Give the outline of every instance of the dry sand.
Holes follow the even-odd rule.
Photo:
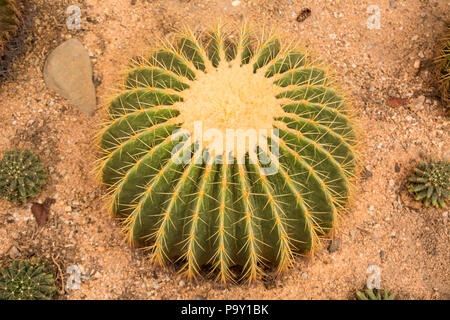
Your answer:
[[[0,200],[0,262],[8,263],[12,246],[18,248],[17,259],[40,254],[53,257],[63,272],[57,275],[67,281],[66,267],[77,264],[90,279],[84,279],[79,290],[66,290],[57,296],[61,299],[344,299],[354,298],[354,291],[365,287],[368,265],[378,265],[381,271],[381,285],[395,291],[400,299],[450,299],[448,209],[423,209],[404,194],[406,178],[421,156],[450,159],[449,122],[432,86],[433,68],[431,62],[437,51],[437,42],[450,18],[450,3],[445,0],[396,0],[396,9],[386,0],[241,1],[235,8],[230,0],[174,0],[132,1],[128,0],[72,1],[82,8],[82,30],[69,31],[65,25],[65,10],[71,3],[65,0],[36,0],[31,6],[30,33],[26,41],[27,51],[14,66],[14,73],[0,86],[0,152],[16,146],[32,149],[46,165],[51,177],[37,200],[43,201],[48,197],[56,199],[47,226],[39,230],[28,205],[19,206]],[[96,154],[92,139],[105,114],[100,107],[93,118],[84,115],[46,88],[42,75],[45,59],[50,51],[67,38],[78,37],[91,52],[100,104],[106,102],[106,95],[118,86],[121,72],[131,57],[145,53],[148,41],[172,34],[172,29],[187,25],[198,30],[218,21],[239,24],[244,18],[253,23],[283,30],[287,37],[299,40],[318,57],[331,64],[339,80],[351,93],[364,130],[363,176],[346,216],[342,219],[335,236],[341,239],[340,249],[331,253],[325,247],[312,257],[298,258],[293,271],[278,279],[269,279],[250,285],[221,285],[205,278],[191,284],[181,279],[174,267],[162,269],[151,266],[142,252],[131,250],[122,240],[120,229],[103,207],[102,188],[91,171]],[[381,10],[381,29],[368,29],[366,25],[369,5],[378,5]],[[301,23],[296,21],[298,13],[304,8],[311,8],[311,16]],[[407,99],[399,105],[391,97]]]

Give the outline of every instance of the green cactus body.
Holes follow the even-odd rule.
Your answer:
[[[56,291],[53,275],[47,270],[48,268],[43,260],[32,259],[31,261],[14,261],[9,268],[2,268],[0,276],[0,300],[49,300],[53,298]]]
[[[431,204],[436,207],[446,208],[446,200],[449,199],[450,189],[450,162],[442,160],[438,162],[431,161],[430,163],[420,162],[420,167],[414,169],[414,175],[409,178],[410,184],[408,187],[408,191],[414,195],[416,200],[420,201],[424,201],[425,206],[427,207]]]
[[[180,35],[176,43],[156,50],[145,61],[133,67],[124,81],[124,92],[112,101],[109,107],[109,121],[100,134],[103,157],[100,164],[100,174],[111,195],[111,212],[123,221],[130,242],[148,245],[153,261],[163,265],[169,261],[182,261],[184,274],[194,278],[202,267],[209,268],[218,280],[225,281],[238,277],[253,280],[262,276],[265,267],[274,267],[280,272],[291,266],[295,255],[310,252],[319,244],[319,239],[333,228],[338,213],[346,204],[349,191],[349,180],[355,173],[355,136],[349,111],[343,98],[332,88],[330,79],[323,70],[309,63],[307,56],[301,51],[284,49],[278,37],[269,37],[256,44],[253,34],[244,29],[235,43],[219,30],[198,37],[189,32]],[[239,131],[238,136],[252,130],[278,130],[278,136],[268,134],[258,141],[247,141],[240,153],[234,149],[229,153],[224,151],[223,139],[228,129]],[[204,133],[210,129],[221,137],[213,142],[185,138],[180,132],[187,132],[189,137],[195,137],[196,122],[201,124]],[[270,166],[278,168],[269,175],[266,170]],[[191,161],[178,161],[187,155]]]
[[[11,201],[20,201],[24,204],[29,197],[34,197],[41,189],[42,184],[45,183],[47,176],[44,170],[43,165],[31,151],[15,149],[11,151],[5,151],[3,159],[0,162],[0,198],[4,197]]]
[[[376,289],[372,290],[366,290],[365,294],[364,292],[357,291],[356,294],[357,300],[395,300],[395,294],[392,293],[390,294],[387,289],[382,290]]]
[[[17,8],[17,0],[0,0],[0,56],[4,55],[3,54],[4,47],[7,41],[11,39],[11,37],[17,33],[20,23],[19,16]]]

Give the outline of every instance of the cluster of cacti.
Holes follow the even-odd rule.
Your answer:
[[[419,168],[414,168],[414,175],[409,178],[409,182],[408,191],[414,195],[416,200],[421,201],[423,200],[427,208],[430,204],[436,207],[446,208],[446,200],[449,199],[450,191],[450,162],[443,160],[436,162],[432,160],[428,163],[421,161]]]
[[[44,259],[33,259],[30,261],[14,261],[10,267],[6,268],[2,268],[0,276],[0,300],[49,300],[54,297],[56,290],[54,283],[54,279]]]
[[[382,289],[377,289],[369,290],[369,289],[364,292],[356,291],[356,296],[358,300],[394,300],[395,298],[395,294],[391,293],[389,293],[387,289],[381,290]]]
[[[19,28],[20,22],[19,16],[19,12],[17,8],[17,0],[0,0],[0,57],[3,55],[4,47],[7,42],[16,34]]]
[[[447,104],[447,108],[450,101],[450,26],[448,26],[448,30],[444,40],[444,44],[441,50],[440,57],[441,66],[440,71],[440,75],[441,93],[442,101]]]
[[[351,178],[354,174],[354,160],[355,136],[350,114],[343,97],[332,88],[332,82],[324,70],[313,65],[302,51],[283,47],[279,37],[268,37],[256,42],[253,33],[244,28],[234,42],[219,29],[197,36],[188,31],[180,35],[174,43],[157,49],[130,70],[124,82],[124,92],[109,104],[109,120],[100,134],[103,157],[100,164],[100,174],[111,195],[111,212],[124,222],[125,230],[132,243],[148,246],[153,261],[159,264],[179,260],[183,262],[182,270],[187,277],[195,277],[204,266],[221,281],[239,278],[251,280],[261,277],[265,267],[274,267],[280,272],[291,267],[295,254],[311,252],[319,243],[320,238],[331,231],[338,215],[347,202]],[[266,134],[259,142],[247,143],[244,154],[223,152],[222,140],[213,144],[195,137],[195,124],[200,122],[204,133],[210,128],[225,137],[225,130],[278,129],[278,136]],[[275,164],[276,171],[268,175],[265,168]],[[181,161],[187,153],[191,161]],[[189,139],[179,132],[188,133]]]
[[[42,163],[38,159],[31,151],[15,149],[11,151],[5,151],[3,158],[0,162],[0,198],[4,197],[13,202],[21,201],[22,203],[26,202],[28,198],[34,197],[41,189],[42,184],[46,181],[47,176]]]

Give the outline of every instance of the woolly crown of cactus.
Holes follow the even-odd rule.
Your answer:
[[[56,291],[53,275],[49,271],[44,259],[33,259],[30,261],[14,261],[9,268],[2,268],[0,276],[0,300],[48,300],[52,299]]]
[[[219,28],[199,35],[188,31],[179,34],[177,40],[152,51],[148,58],[141,59],[126,74],[123,92],[109,104],[109,119],[99,136],[103,157],[100,162],[100,174],[110,193],[110,211],[122,220],[130,242],[147,246],[153,261],[162,265],[170,261],[181,261],[184,274],[189,278],[195,277],[203,267],[222,281],[239,278],[253,280],[263,276],[266,267],[274,267],[278,273],[291,267],[295,255],[309,252],[319,245],[319,238],[330,232],[335,224],[337,216],[346,204],[355,165],[355,135],[346,100],[333,89],[333,84],[326,72],[312,63],[304,52],[292,46],[284,46],[278,37],[271,35],[256,38],[255,33],[244,27],[238,35],[227,34]]]
[[[0,0],[0,56],[3,56],[4,47],[7,41],[16,33],[18,29],[20,24],[19,15],[17,8],[17,0]]]

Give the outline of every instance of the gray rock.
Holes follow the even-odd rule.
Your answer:
[[[69,101],[73,105],[83,112],[89,115],[93,115],[96,105],[96,98],[95,87],[92,80],[93,73],[88,51],[78,39],[69,39],[51,52],[46,62],[44,69],[44,79],[48,87],[56,92]]]

